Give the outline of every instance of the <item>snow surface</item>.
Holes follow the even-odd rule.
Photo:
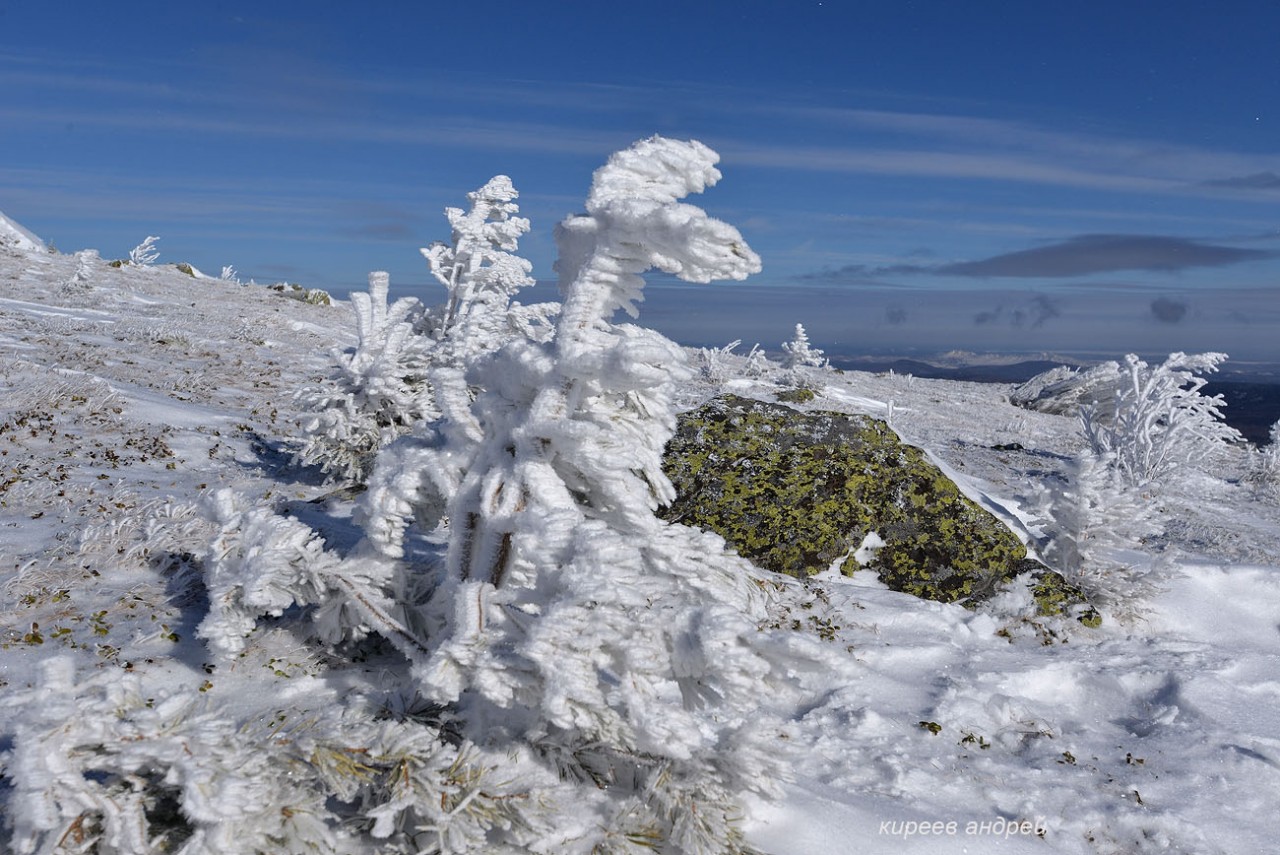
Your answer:
[[[975,611],[896,594],[866,575],[815,577],[802,624],[830,628],[823,637],[846,658],[817,704],[793,711],[786,739],[795,772],[780,803],[750,802],[748,840],[765,853],[1236,853],[1272,851],[1280,823],[1274,804],[1280,773],[1280,508],[1275,488],[1249,478],[1256,451],[1224,448],[1207,471],[1182,472],[1159,497],[1165,532],[1142,546],[1138,558],[1171,561],[1171,581],[1127,623],[1109,619],[1098,629],[1031,622],[1025,596],[1013,593]],[[219,668],[193,634],[208,605],[182,580],[183,556],[206,549],[211,532],[193,508],[206,491],[230,486],[265,503],[282,496],[298,516],[325,529],[331,548],[351,539],[349,507],[311,472],[290,467],[287,441],[296,430],[295,390],[328,370],[330,348],[351,343],[349,311],[289,300],[262,288],[188,276],[163,268],[112,268],[100,262],[78,277],[78,258],[0,241],[0,579],[0,689],[33,686],[40,662],[67,653],[101,673],[133,673],[145,686],[201,690],[210,704],[248,716],[324,702],[349,679],[272,629],[246,658]],[[1019,410],[1006,402],[1009,386],[814,371],[825,391],[809,406],[889,417],[893,428],[949,470],[963,487],[1033,540],[1048,530],[1036,514],[1035,484],[1061,477],[1069,458],[1084,447],[1075,418]],[[770,398],[778,390],[767,379],[735,378],[733,389]],[[718,390],[695,380],[681,390],[680,403],[692,407]],[[28,234],[0,216],[0,234]]]
[[[8,218],[0,211],[0,246],[8,246],[27,252],[38,252],[46,249],[43,241],[31,232],[16,222]]]

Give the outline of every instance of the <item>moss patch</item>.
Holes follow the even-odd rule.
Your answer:
[[[1065,614],[1084,599],[1062,579],[1047,584],[1039,575],[1052,572],[1027,558],[1025,547],[1001,522],[970,500],[916,448],[903,444],[882,420],[825,411],[802,413],[786,406],[727,395],[683,416],[666,450],[664,466],[677,491],[677,500],[660,512],[663,518],[713,530],[759,566],[804,579],[834,565],[847,575],[865,566],[893,589],[932,600],[976,604],[1021,573],[1036,567],[1035,592],[1043,614]],[[863,565],[853,556],[873,532],[884,543],[872,552],[864,550]]]
[[[797,387],[797,388],[785,390],[776,395],[778,401],[789,403],[807,403],[815,399],[816,393],[813,389],[806,387]]]

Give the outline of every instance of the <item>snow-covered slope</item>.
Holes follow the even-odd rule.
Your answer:
[[[778,802],[752,802],[745,823],[749,843],[765,853],[1234,853],[1271,851],[1280,828],[1273,802],[1280,775],[1280,511],[1275,490],[1250,478],[1253,460],[1245,449],[1223,449],[1210,472],[1187,471],[1157,497],[1163,533],[1134,548],[1133,563],[1166,562],[1167,585],[1124,624],[1110,619],[1097,629],[1033,621],[1025,594],[1012,593],[979,611],[915,600],[864,578],[819,577],[793,591],[784,620],[821,639],[834,662],[811,705],[783,711],[791,723],[772,739],[795,773]],[[372,678],[302,646],[286,624],[265,626],[241,659],[217,662],[193,635],[208,606],[196,569],[215,532],[197,505],[208,492],[227,485],[266,505],[275,503],[318,528],[335,550],[354,541],[350,501],[288,461],[297,416],[293,391],[326,370],[329,349],[351,342],[348,310],[290,301],[265,289],[184,275],[165,268],[112,268],[94,258],[50,254],[38,245],[0,253],[0,696],[6,823],[30,827],[46,820],[31,788],[13,790],[12,780],[53,756],[33,749],[40,722],[75,718],[74,694],[36,695],[42,663],[68,656],[78,677],[151,697],[192,697],[191,716],[218,714],[250,728],[319,717],[336,696],[368,690]],[[1073,418],[1017,409],[1005,400],[1010,387],[827,371],[814,406],[886,417],[906,439],[927,449],[968,491],[1032,541],[1050,533],[1035,487],[1059,479],[1083,444]],[[680,391],[690,407],[722,388],[772,398],[770,380],[733,377],[723,382],[693,381]],[[0,830],[0,849],[17,845]]]
[[[0,212],[0,247],[6,246],[25,252],[36,252],[44,250],[45,246],[42,240],[19,224],[5,216],[3,212]]]

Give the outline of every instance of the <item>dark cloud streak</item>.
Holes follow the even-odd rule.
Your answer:
[[[1209,244],[1183,238],[1158,236],[1096,234],[1079,236],[1057,244],[1009,253],[977,261],[957,263],[934,268],[936,274],[979,278],[996,277],[1068,277],[1127,270],[1170,272],[1196,267],[1221,266],[1276,257],[1274,252]]]
[[[1151,302],[1150,306],[1153,317],[1160,322],[1174,324],[1181,322],[1188,313],[1188,305],[1184,302],[1165,297],[1159,297]]]
[[[1280,176],[1273,172],[1263,172],[1254,174],[1214,180],[1204,182],[1204,186],[1248,190],[1280,190]]]

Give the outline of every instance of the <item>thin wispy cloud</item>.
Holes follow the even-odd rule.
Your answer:
[[[139,110],[130,111],[68,110],[29,108],[0,110],[0,121],[48,124],[65,127],[111,127],[136,132],[145,130],[191,133],[215,133],[262,139],[323,139],[353,142],[531,151],[558,153],[593,154],[621,146],[618,140],[627,138],[615,132],[588,131],[571,127],[517,122],[486,122],[444,117],[430,123],[384,124],[356,124],[340,119],[325,121],[302,119],[288,122],[168,113],[157,114]]]
[[[1197,193],[1209,188],[1220,190],[1274,188],[1280,180],[1280,156],[1252,154],[1176,144],[1160,140],[1101,136],[1047,129],[1019,121],[941,113],[935,114],[889,111],[760,105],[755,108],[762,113],[776,111],[807,122],[843,125],[882,147],[885,134],[897,138],[903,154],[915,153],[937,159],[935,171],[908,161],[904,167],[890,159],[865,163],[856,157],[808,149],[790,161],[793,166],[809,161],[813,167],[902,170],[901,174],[1001,179],[1000,167],[986,168],[987,163],[1007,165],[1006,179],[1124,191]],[[775,166],[789,162],[779,153],[767,160]],[[853,143],[849,150],[864,151]],[[1220,179],[1245,173],[1245,177]]]
[[[766,145],[728,141],[720,144],[720,149],[726,158],[739,165],[823,172],[843,172],[883,176],[887,175],[1038,184],[1126,192],[1166,193],[1180,191],[1181,183],[1169,179],[1107,173],[1067,167],[1018,155],[943,152],[939,151]]]

